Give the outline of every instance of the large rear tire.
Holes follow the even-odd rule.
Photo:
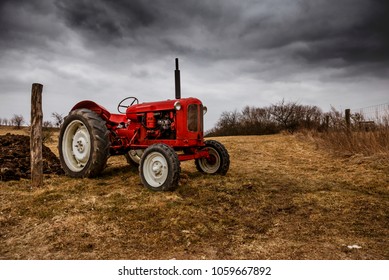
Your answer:
[[[79,109],[71,111],[64,121],[61,127],[58,146],[61,166],[67,175],[74,178],[95,177],[101,174],[106,165],[109,154],[110,143],[109,138],[109,132],[106,127],[105,122],[94,112],[88,109]]]
[[[226,148],[222,144],[217,141],[213,140],[206,140],[205,143],[205,147],[208,151],[210,156],[209,158],[204,158],[196,159],[195,162],[196,168],[201,172],[209,174],[216,174],[225,175],[229,169],[230,161],[228,152]]]
[[[140,163],[139,170],[142,184],[151,190],[156,191],[170,191],[176,189],[178,185],[180,174],[180,162],[176,153],[170,146],[163,144],[154,144],[146,149],[143,154]]]

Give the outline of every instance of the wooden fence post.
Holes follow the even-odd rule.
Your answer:
[[[346,109],[345,112],[345,118],[347,131],[350,131],[351,121],[351,111],[350,109]]]
[[[30,142],[31,164],[31,172],[32,188],[41,187],[43,184],[43,170],[42,147],[42,122],[43,118],[42,105],[42,92],[43,86],[42,84],[34,83],[32,84],[31,101],[31,127]]]

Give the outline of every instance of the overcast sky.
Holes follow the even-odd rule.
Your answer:
[[[57,112],[66,115],[74,104],[85,99],[96,101],[112,112],[116,112],[117,103],[126,96],[136,96],[141,102],[174,99],[174,58],[180,58],[182,97],[198,97],[209,108],[205,120],[206,129],[212,128],[223,111],[240,110],[247,105],[259,107],[271,105],[281,100],[296,101],[304,105],[315,105],[328,112],[331,105],[340,110],[348,108],[354,109],[389,102],[389,0],[255,0],[241,1],[223,0],[201,1],[197,0],[169,1],[120,0],[116,1],[88,0],[71,1],[63,0],[1,0],[0,5],[0,118],[10,118],[15,114],[22,114],[29,123],[31,84],[35,82],[44,84],[43,95],[44,119],[51,120],[51,112]]]

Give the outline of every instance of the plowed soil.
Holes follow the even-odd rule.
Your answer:
[[[22,178],[30,178],[31,175],[30,170],[30,137],[23,135],[15,135],[9,133],[5,135],[0,135],[0,181],[18,180]],[[42,148],[43,166],[43,170],[44,174],[63,174],[63,170],[61,169],[59,160],[53,152],[47,147],[44,144]]]
[[[207,176],[196,171],[193,162],[182,162],[180,185],[175,192],[152,192],[141,186],[137,168],[128,165],[124,157],[113,157],[108,160],[108,166],[100,178],[79,180],[53,174],[45,178],[43,188],[30,190],[30,180],[0,182],[0,259],[389,259],[389,159],[387,155],[341,157],[331,154],[306,139],[288,135],[267,136],[234,137],[214,138],[227,146],[231,159],[231,166],[226,176]],[[55,152],[56,142],[50,147]]]

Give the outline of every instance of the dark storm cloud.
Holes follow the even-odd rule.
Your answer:
[[[255,1],[181,1],[120,0],[114,1],[91,0],[69,1],[64,0],[50,1],[2,0],[0,4],[0,26],[1,44],[2,48],[23,44],[42,45],[45,41],[55,39],[59,36],[58,25],[61,21],[83,36],[90,47],[102,45],[123,48],[130,46],[154,53],[164,52],[193,55],[199,55],[214,59],[263,59],[260,55],[262,50],[275,50],[281,57],[298,61],[302,63],[324,65],[330,67],[346,67],[350,65],[368,63],[385,67],[389,60],[389,2],[381,0],[360,1],[348,0],[325,0],[310,1],[306,0],[286,1],[281,0]],[[53,17],[57,22],[42,21],[48,15]]]
[[[127,0],[109,1],[99,1],[87,0],[75,1],[57,0],[56,3],[60,17],[61,15],[69,25],[82,31],[94,33],[95,35],[103,40],[107,34],[112,32],[112,37],[118,36],[120,39],[124,36],[137,35],[132,32],[140,32],[146,29],[155,29],[156,33],[170,29],[179,30],[190,27],[194,23],[205,24],[218,19],[222,10],[221,4],[217,1],[211,1],[212,4],[199,1],[161,1],[141,0],[125,1]]]
[[[156,21],[154,7],[150,6],[148,1],[92,1],[88,0],[74,1],[58,0],[56,4],[59,14],[70,27],[80,31],[86,36],[90,36],[100,41],[100,43],[115,43],[125,37],[136,36],[134,32],[142,28],[151,27]],[[113,42],[109,40],[114,40]]]
[[[1,38],[0,43],[0,47],[4,49],[32,47],[43,44],[48,40],[57,38],[59,34],[55,24],[51,24],[47,19],[50,18],[53,12],[53,7],[50,1],[45,0],[41,1],[15,0],[2,0],[0,3],[0,34]]]
[[[90,0],[74,1],[58,0],[56,4],[58,15],[73,29],[77,30],[87,38],[92,39],[92,43],[122,48],[130,46],[143,49],[151,54],[176,53],[211,60],[238,59],[249,59],[261,63],[262,59],[269,59],[269,52],[264,55],[264,51],[273,51],[270,55],[274,61],[285,59],[312,66],[337,67],[357,66],[361,64],[371,64],[373,72],[385,68],[389,60],[389,7],[389,2],[380,0],[362,1],[347,0],[287,1],[280,0],[264,1],[147,1],[94,1]]]
[[[318,1],[276,1],[272,3],[266,1],[261,5],[257,6],[258,10],[257,16],[246,18],[240,31],[241,45],[245,47],[247,52],[255,58],[257,54],[261,54],[264,50],[271,51],[271,58],[276,60],[277,53],[280,58],[308,67],[351,68],[349,73],[357,74],[356,68],[364,70],[366,74],[378,75],[383,71],[387,71],[389,59],[389,3],[384,1],[353,1],[349,0],[337,1]],[[264,57],[258,56],[258,61],[263,61]],[[257,7],[253,5],[251,9]]]
[[[204,2],[200,1],[142,1],[138,0],[132,1],[92,1],[88,0],[78,1],[69,1],[61,0],[56,2],[59,16],[72,28],[77,30],[87,37],[103,45],[110,45],[120,47],[124,47],[128,45],[135,45],[140,48],[151,47],[152,51],[160,52],[171,48],[176,51],[185,53],[201,49],[204,45],[203,41],[198,45],[199,40],[205,40],[204,34],[210,32],[216,37],[212,38],[218,40],[219,34],[229,23],[223,21],[223,17],[231,15],[235,5],[223,6],[223,2],[215,1]],[[196,30],[200,33],[195,35]]]
[[[323,22],[324,15],[317,20],[322,22],[324,26],[317,28],[312,28],[311,34],[314,33],[318,34],[304,39],[311,44],[309,50],[298,53],[303,57],[309,61],[315,62],[334,59],[343,59],[345,63],[381,62],[387,64],[389,60],[389,2],[377,0],[370,1],[350,2],[344,7],[337,5],[333,5],[333,15],[329,19],[339,22],[338,18],[345,23],[333,26],[329,23]],[[316,19],[311,18],[312,22]]]

